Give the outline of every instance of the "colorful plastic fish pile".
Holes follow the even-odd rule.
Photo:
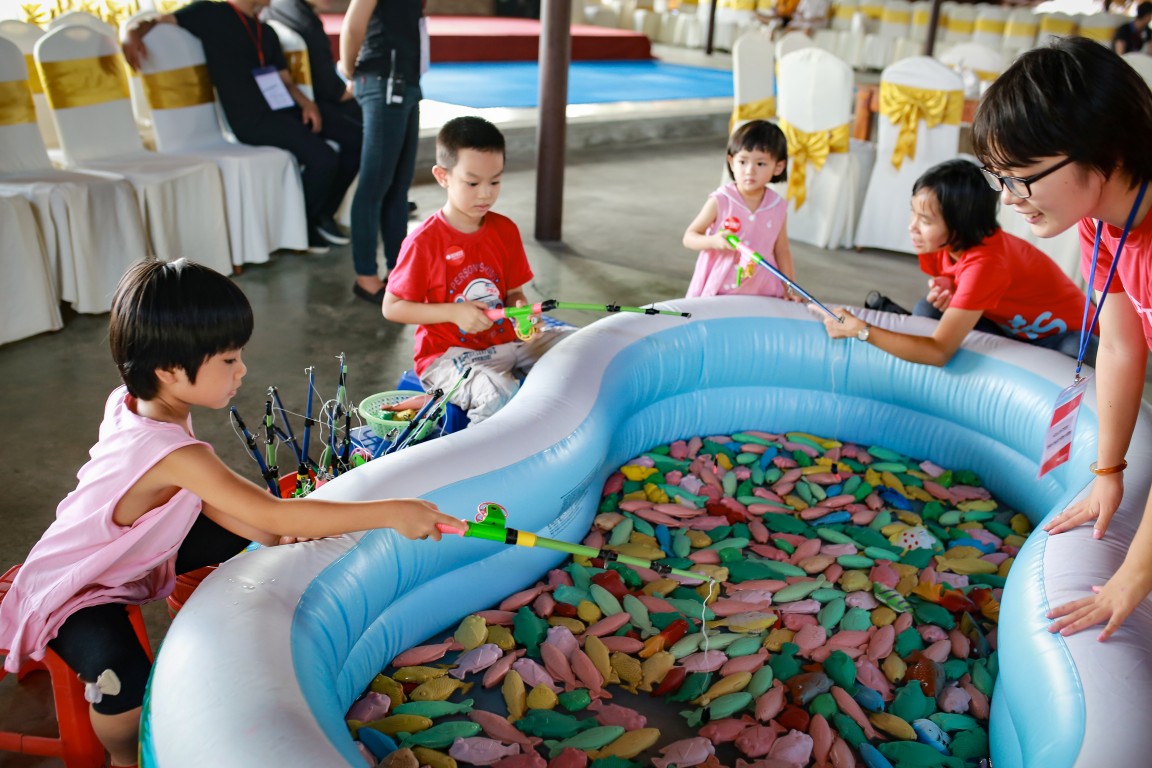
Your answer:
[[[997,672],[995,627],[1004,578],[1030,527],[1026,517],[1000,507],[972,472],[948,470],[874,446],[866,448],[800,433],[751,432],[674,442],[638,456],[610,477],[586,544],[708,575],[711,583],[687,583],[641,568],[578,557],[494,609],[465,617],[450,638],[401,653],[348,713],[349,725],[369,764],[554,768],[628,766],[774,768],[793,766],[899,768],[979,766],[988,756],[989,699]],[[677,728],[650,728],[646,715],[611,701],[615,687],[665,701],[682,715]],[[483,711],[466,695],[477,682],[485,689],[500,688],[506,712]]]

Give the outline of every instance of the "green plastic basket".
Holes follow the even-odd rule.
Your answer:
[[[385,440],[392,440],[396,435],[389,436],[392,431],[396,430],[398,434],[408,425],[409,421],[392,418],[396,415],[392,411],[382,410],[382,406],[393,405],[411,397],[425,394],[419,391],[409,390],[396,390],[383,392],[369,396],[361,402],[358,409],[361,417],[376,435]],[[434,421],[428,421],[420,431],[420,435],[415,435],[413,439],[420,440],[425,438],[436,425]]]

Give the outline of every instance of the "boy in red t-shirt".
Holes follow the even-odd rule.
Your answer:
[[[448,121],[438,133],[434,177],[447,191],[447,204],[405,238],[395,270],[390,274],[382,309],[387,320],[420,326],[416,329],[415,369],[425,389],[442,388],[447,392],[468,367],[473,371],[452,396],[452,402],[465,410],[472,424],[488,418],[510,400],[519,387],[519,381],[542,355],[571,330],[539,329],[526,342],[517,339],[511,320],[492,321],[484,310],[528,304],[523,288],[533,277],[517,227],[511,220],[490,210],[497,200],[505,158],[505,139],[497,127],[482,118],[467,116]]]

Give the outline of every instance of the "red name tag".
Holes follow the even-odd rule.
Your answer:
[[[1042,477],[1052,470],[1068,461],[1070,454],[1079,409],[1082,403],[1087,384],[1088,378],[1082,377],[1061,392],[1057,399],[1045,438],[1038,477]]]

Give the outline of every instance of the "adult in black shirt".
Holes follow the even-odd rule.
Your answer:
[[[326,242],[345,244],[349,239],[341,235],[332,218],[358,171],[361,134],[342,121],[325,121],[316,104],[301,93],[291,78],[276,32],[258,20],[258,14],[269,0],[234,0],[230,2],[196,1],[172,13],[134,24],[126,30],[122,42],[126,59],[134,66],[148,53],[142,38],[155,23],[176,23],[199,38],[204,49],[206,64],[222,108],[233,133],[241,143],[279,147],[292,153],[300,164],[311,248],[323,248]],[[294,104],[273,110],[258,85],[256,72],[261,69],[277,74]],[[333,140],[341,150],[332,149],[327,140]]]
[[[272,0],[261,16],[265,20],[274,20],[284,24],[299,34],[306,44],[310,64],[314,101],[324,110],[325,105],[337,105],[337,109],[345,111],[351,117],[361,121],[361,112],[349,86],[338,74],[332,51],[330,40],[317,13],[329,10],[330,0]]]
[[[1113,49],[1120,55],[1131,52],[1141,52],[1152,39],[1152,30],[1148,27],[1152,19],[1152,3],[1146,0],[1138,5],[1136,18],[1132,21],[1121,26],[1117,29],[1113,39]]]

